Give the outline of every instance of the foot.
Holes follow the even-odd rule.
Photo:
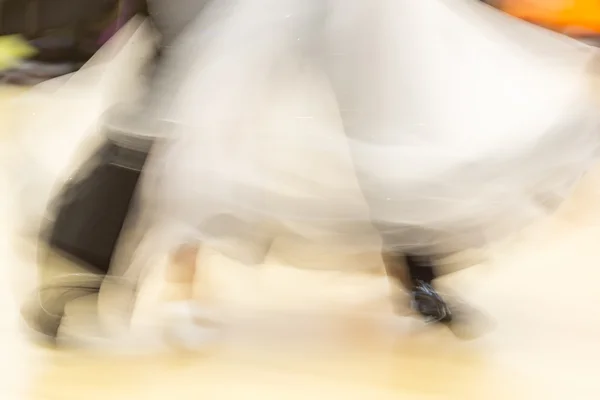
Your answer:
[[[221,337],[223,328],[222,323],[214,310],[204,308],[190,301],[182,301],[168,304],[164,310],[165,334],[165,338],[168,343],[174,347],[184,350],[201,350],[215,344]]]
[[[411,293],[411,308],[423,317],[428,322],[451,323],[453,316],[451,310],[447,304],[432,286],[431,284],[421,281],[417,281]]]
[[[438,292],[430,284],[420,281],[415,284],[412,294],[411,308],[423,317],[426,322],[442,324],[448,327],[454,335],[462,339],[474,339],[480,336],[486,332],[490,326],[489,321],[483,314],[465,303],[455,298],[450,302],[446,302]]]

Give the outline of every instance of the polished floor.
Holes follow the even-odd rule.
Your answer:
[[[492,330],[478,341],[460,342],[445,329],[426,327],[407,317],[394,317],[388,299],[388,287],[381,273],[365,272],[341,273],[317,269],[304,270],[282,265],[281,259],[297,259],[300,253],[311,265],[340,263],[348,266],[351,260],[335,260],[335,255],[322,253],[322,249],[306,249],[282,245],[278,250],[281,257],[261,269],[247,269],[215,254],[203,260],[220,303],[237,312],[221,342],[201,353],[124,354],[77,352],[55,352],[28,344],[19,333],[17,308],[26,288],[33,284],[34,266],[15,255],[11,229],[10,195],[1,195],[3,288],[0,292],[0,353],[3,367],[0,376],[0,399],[54,400],[226,399],[412,399],[510,400],[523,399],[600,399],[600,195],[600,177],[592,175],[553,220],[544,222],[489,252],[488,261],[449,276],[443,283],[486,312],[495,323]],[[0,90],[0,132],[4,149],[12,145],[12,127],[25,115],[11,107],[15,92]],[[358,264],[378,266],[377,256],[366,255]],[[6,194],[14,188],[0,175],[1,193]]]

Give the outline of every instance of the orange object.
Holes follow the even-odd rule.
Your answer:
[[[516,17],[556,30],[571,34],[575,36],[596,35],[600,34],[600,0],[502,0],[500,6],[502,10]]]

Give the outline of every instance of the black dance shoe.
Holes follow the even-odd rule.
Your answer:
[[[468,340],[477,338],[484,334],[491,328],[490,320],[481,313],[460,300],[453,298],[448,302],[433,288],[431,284],[420,281],[416,281],[411,293],[412,299],[411,308],[421,316],[422,316],[427,323],[432,323],[441,324],[449,328],[452,333],[458,338]]]
[[[431,284],[421,281],[417,281],[414,286],[411,293],[411,308],[423,317],[428,322],[450,323],[453,317],[450,308],[447,304],[432,286]]]

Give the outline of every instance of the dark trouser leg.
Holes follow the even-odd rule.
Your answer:
[[[383,252],[382,256],[388,277],[408,290],[411,295],[411,307],[425,318],[432,321],[447,322],[451,319],[450,312],[444,301],[437,293],[432,285],[433,282],[436,277],[434,261],[433,257],[390,252]]]
[[[77,298],[98,293],[110,266],[122,229],[130,210],[140,173],[146,158],[146,154],[119,147],[108,141],[102,148],[98,150],[82,168],[71,184],[67,184],[57,199],[57,215],[46,236],[41,239],[47,243],[46,250],[41,258],[41,273],[42,281],[31,301],[24,305],[23,312],[24,318],[31,328],[51,339],[56,337],[66,305]],[[69,260],[79,268],[87,269],[89,273],[75,273],[62,270],[49,279],[44,279],[48,268],[59,260]]]
[[[58,199],[59,205],[58,213],[48,238],[50,248],[63,253],[102,274],[107,273],[119,237],[130,208],[145,159],[147,154],[121,148],[108,141],[91,159],[88,165],[81,169],[85,170],[91,166],[91,171],[78,178],[74,178],[74,183],[67,186]]]
[[[418,282],[424,282],[430,284],[437,278],[437,272],[435,266],[436,262],[436,258],[432,251],[424,248],[413,251],[400,250],[399,247],[409,240],[414,239],[414,235],[423,235],[419,229],[412,229],[398,230],[401,234],[396,234],[394,229],[387,224],[383,224],[375,222],[374,226],[377,230],[382,240],[382,257],[387,275],[397,283],[401,284],[406,290],[412,290]],[[414,230],[415,234],[411,234]]]
[[[376,224],[382,238],[383,246],[382,256],[388,277],[396,284],[403,286],[411,295],[411,308],[429,321],[449,322],[451,318],[450,311],[446,304],[433,287],[433,281],[437,278],[436,267],[436,257],[423,249],[413,253],[393,250],[395,245],[402,245],[406,237],[398,237],[393,234],[389,234],[390,230],[383,226]]]
[[[404,257],[410,279],[413,286],[419,282],[424,282],[430,285],[437,276],[436,274],[433,257],[425,256],[405,254]]]
[[[436,272],[437,257],[426,254],[428,253],[413,254],[384,250],[382,256],[388,277],[395,283],[404,287],[411,295],[411,308],[423,317],[426,321],[442,323],[448,326],[455,335],[464,339],[474,338],[482,334],[487,328],[487,319],[479,312],[453,296],[449,305],[433,287],[433,283],[438,276]],[[385,246],[395,243],[382,232]]]
[[[383,251],[382,256],[387,275],[397,283],[401,285],[407,290],[412,290],[417,282],[420,281],[431,284],[433,280],[437,277],[432,257],[405,254],[400,252],[387,251]]]

